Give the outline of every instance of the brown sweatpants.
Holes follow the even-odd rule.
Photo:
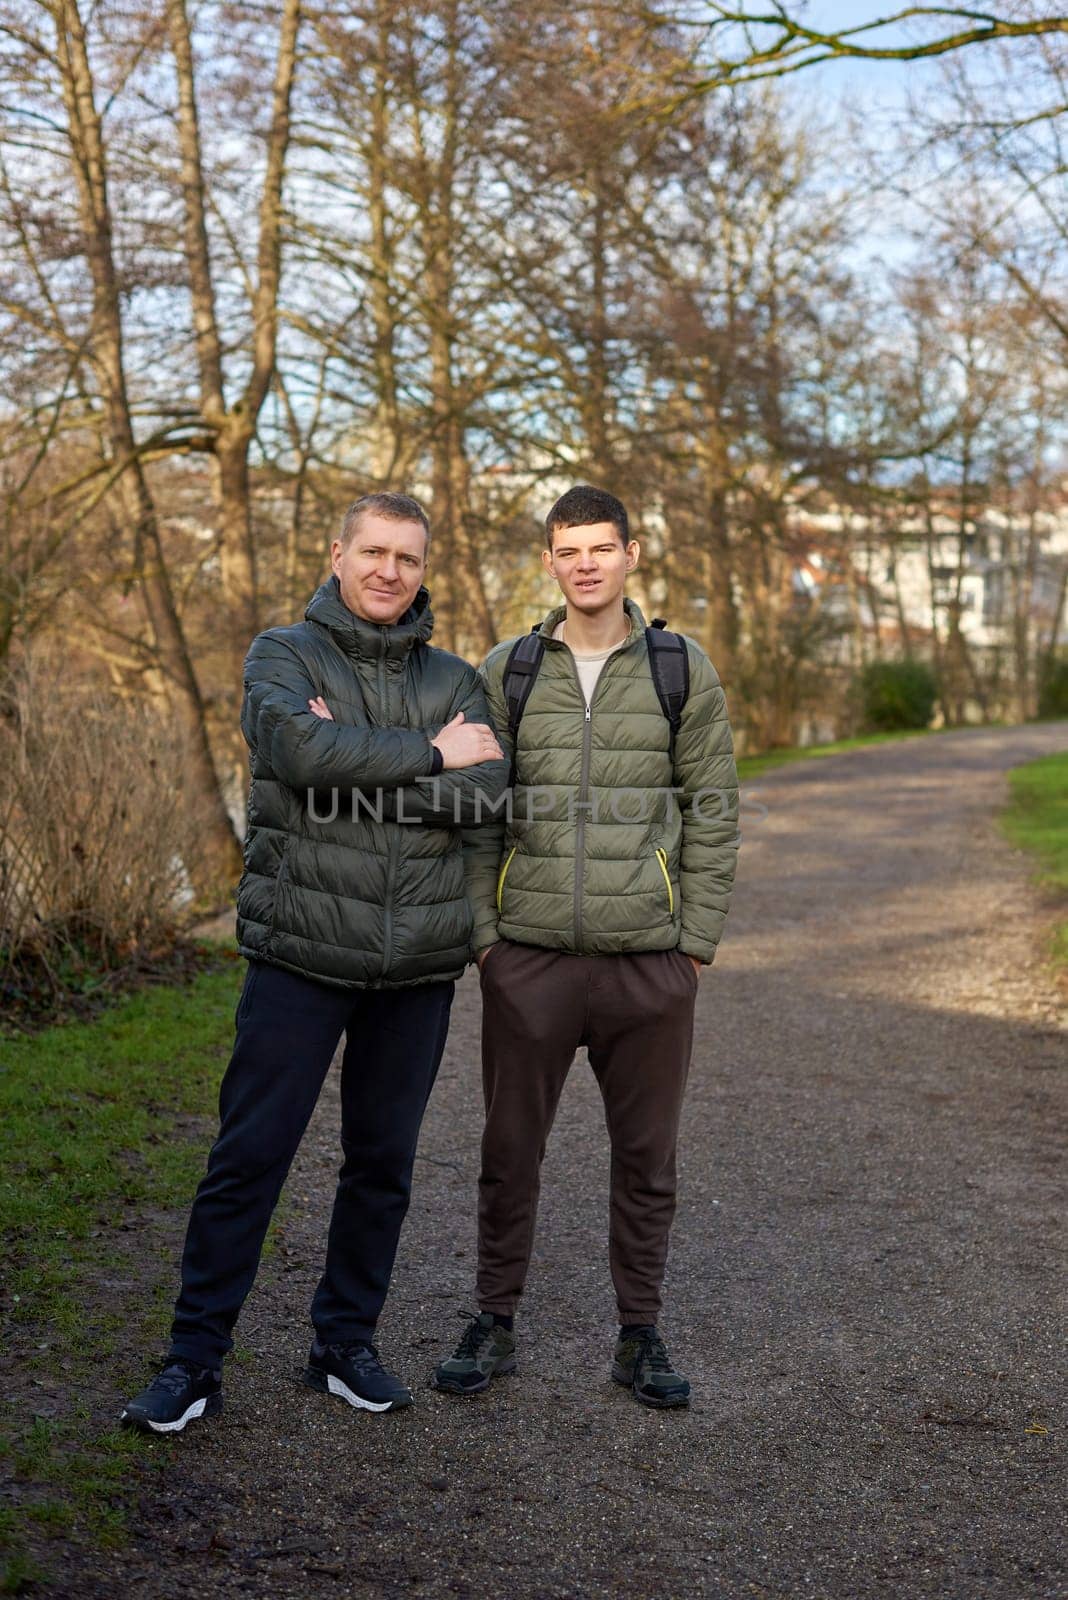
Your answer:
[[[691,1053],[697,975],[689,958],[676,951],[586,957],[503,941],[492,948],[482,968],[483,1022],[483,1079],[486,1113],[479,1192],[478,1304],[483,1311],[511,1315],[522,1292],[532,1247],[542,1161],[562,1089],[577,1048],[585,1045],[603,1097],[611,1147],[609,1258],[621,1323],[654,1323],[659,1312],[669,1233],[676,1206],[676,1150],[678,1126]]]

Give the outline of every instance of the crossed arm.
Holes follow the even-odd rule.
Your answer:
[[[432,748],[437,750],[442,757],[438,770],[462,769],[485,760],[503,759],[503,754],[492,728],[484,724],[466,721],[464,711],[460,711],[430,740]],[[309,700],[308,704],[313,714],[324,720],[333,721],[333,716],[326,702],[320,695]]]
[[[388,812],[407,821],[442,826],[478,823],[503,793],[508,771],[489,723],[483,692],[473,668],[458,681],[445,726],[423,728],[356,726],[337,722],[319,696],[301,658],[286,641],[263,634],[254,642],[246,662],[242,730],[249,745],[261,755],[281,781],[298,790],[382,791]],[[433,777],[435,749],[441,753],[440,776]]]

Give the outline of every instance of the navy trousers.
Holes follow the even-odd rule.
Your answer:
[[[408,1206],[413,1165],[421,1121],[444,1049],[454,985],[441,981],[397,990],[340,990],[252,960],[236,1012],[236,1044],[220,1090],[220,1130],[192,1208],[182,1261],[182,1280],[172,1328],[171,1353],[214,1368],[232,1347],[231,1331],[253,1282],[270,1219],[341,1036],[346,1035],[341,1077],[342,1158],[328,1239],[325,1269],[312,1301],[312,1322],[323,1343],[371,1340],[388,1288],[401,1228]]]

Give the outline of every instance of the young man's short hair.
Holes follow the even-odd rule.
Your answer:
[[[629,525],[626,509],[619,499],[605,490],[586,485],[578,485],[571,488],[556,501],[546,517],[545,528],[547,545],[551,550],[554,532],[559,529],[590,525],[604,522],[611,523],[616,529],[624,546],[629,542]]]
[[[339,536],[342,547],[347,548],[358,528],[360,521],[364,515],[375,514],[388,520],[420,523],[425,531],[428,547],[430,540],[430,528],[427,514],[418,501],[404,494],[389,492],[375,492],[359,498],[348,507],[344,515]]]

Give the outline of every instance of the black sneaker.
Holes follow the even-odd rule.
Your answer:
[[[216,1415],[222,1411],[221,1370],[201,1366],[182,1358],[168,1358],[159,1372],[145,1389],[125,1406],[120,1419],[121,1425],[145,1432],[168,1433],[182,1431],[190,1421],[203,1416]]]
[[[688,1406],[691,1390],[689,1382],[674,1370],[663,1342],[655,1327],[643,1327],[626,1338],[621,1335],[615,1348],[612,1376],[615,1381],[632,1389],[635,1399],[646,1405],[662,1408]]]
[[[386,1412],[410,1406],[414,1397],[397,1377],[382,1367],[376,1347],[363,1341],[327,1346],[315,1339],[302,1380],[309,1386],[321,1392],[336,1395],[352,1407],[377,1412]]]
[[[436,1367],[431,1380],[433,1387],[447,1392],[470,1394],[485,1390],[493,1377],[512,1373],[516,1370],[515,1334],[495,1323],[492,1313],[484,1312],[471,1317],[453,1356]]]

